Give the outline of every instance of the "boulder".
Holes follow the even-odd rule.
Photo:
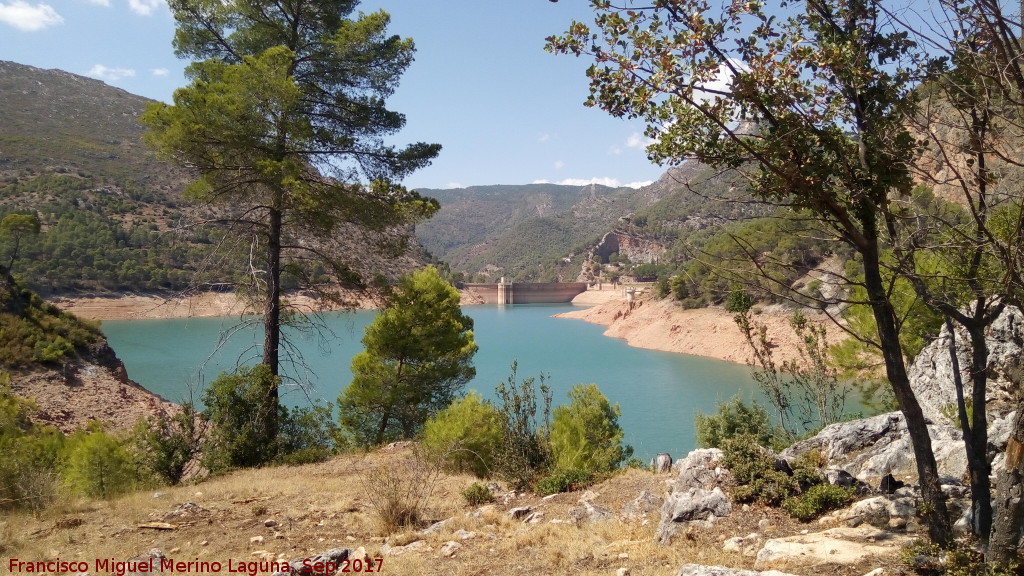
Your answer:
[[[987,331],[986,338],[989,349],[987,400],[989,405],[1006,405],[1013,395],[1015,387],[1013,374],[1024,366],[1024,316],[1019,309],[1008,306]],[[952,363],[949,353],[949,331],[943,325],[938,337],[919,353],[909,371],[911,385],[926,417],[933,422],[949,422],[947,415],[956,401]],[[957,353],[965,387],[969,388],[970,351],[968,334],[958,325],[955,329],[956,335]]]
[[[731,503],[721,488],[717,487],[710,491],[700,488],[692,488],[686,491],[675,491],[666,500],[662,508],[661,520],[657,532],[657,540],[664,544],[669,542],[676,532],[680,524],[690,524],[696,522],[710,523],[719,517],[727,516],[731,511]]]
[[[901,534],[897,534],[866,526],[855,528],[841,527],[819,532],[768,540],[757,555],[754,567],[758,570],[779,569],[789,569],[800,566],[814,566],[826,564],[855,565],[869,557],[888,558],[898,553],[901,548],[911,542],[911,537]]]
[[[897,411],[868,418],[834,424],[825,428],[814,437],[795,443],[780,454],[784,459],[791,460],[811,450],[818,450],[826,460],[826,466],[846,471],[857,479],[877,486],[883,477],[890,474],[895,478],[914,484],[917,474],[913,450],[902,414]],[[949,424],[933,423],[928,428],[939,470],[940,477],[947,479],[960,479],[967,469],[965,452],[961,433]]]
[[[894,495],[883,495],[859,501],[846,510],[838,515],[839,519],[848,521],[853,520],[863,521],[877,528],[890,528],[892,520],[897,519],[902,520],[902,527],[906,526],[908,521],[912,520],[916,515],[916,502],[914,498],[908,497],[901,497]]]
[[[289,576],[293,575],[312,576],[330,576],[340,569],[343,561],[349,558],[351,550],[347,548],[333,548],[315,556],[296,559],[289,562],[290,572],[276,572],[271,576]]]
[[[728,483],[732,476],[719,465],[722,458],[722,450],[715,448],[709,449],[698,449],[691,452],[684,458],[677,461],[672,465],[672,469],[677,475],[670,485],[670,491],[677,489],[686,490],[693,488],[701,488],[709,490]]]
[[[706,566],[695,564],[686,564],[680,568],[676,576],[791,576],[793,575],[773,570],[762,572],[751,570],[728,568],[720,566]]]
[[[595,505],[589,500],[584,500],[581,505],[570,509],[568,514],[569,520],[577,523],[590,522],[599,522],[613,519],[615,517],[611,510],[601,506]]]
[[[645,490],[641,492],[639,496],[633,500],[623,505],[621,513],[622,518],[628,520],[636,519],[658,511],[664,503],[664,499],[653,494]]]
[[[752,533],[744,537],[734,537],[726,540],[722,549],[726,552],[740,553],[744,556],[748,556],[752,557],[756,555],[761,546],[762,538],[760,534],[756,533]]]

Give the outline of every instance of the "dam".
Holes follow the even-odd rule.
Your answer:
[[[574,297],[587,290],[587,283],[520,283],[506,282],[503,277],[501,282],[495,284],[473,283],[462,284],[464,289],[482,298],[485,304],[525,304],[548,303],[564,303],[571,302]]]

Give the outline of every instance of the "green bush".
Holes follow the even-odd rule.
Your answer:
[[[751,436],[757,444],[768,448],[775,444],[777,436],[776,430],[772,425],[767,410],[755,401],[748,405],[743,401],[742,396],[738,395],[726,402],[718,404],[715,415],[706,415],[698,412],[695,416],[695,431],[698,445],[708,448],[721,448],[726,440],[739,435]]]
[[[490,477],[494,466],[495,454],[499,451],[502,441],[502,417],[496,407],[472,390],[468,395],[452,403],[449,407],[428,420],[424,428],[422,444],[427,453],[437,458],[442,458],[444,467],[450,471],[471,473],[481,478]]]
[[[741,289],[733,289],[727,296],[723,307],[730,312],[745,312],[750,309],[753,304],[753,300],[746,292]]]
[[[577,384],[569,392],[570,404],[555,408],[551,434],[553,462],[556,468],[562,470],[581,470],[589,473],[611,471],[632,455],[632,447],[622,445],[624,432],[617,422],[621,412],[618,404],[612,405],[599,390],[596,384]]]
[[[739,485],[732,492],[733,499],[737,502],[755,502],[776,507],[799,489],[799,485],[793,477],[783,471],[776,470],[773,458],[769,456],[765,449],[758,444],[752,435],[739,435],[725,441],[722,447],[723,455],[723,465],[730,470]]]
[[[138,469],[135,458],[122,442],[102,430],[77,432],[68,441],[68,450],[63,477],[66,485],[73,491],[89,497],[109,498],[135,489],[143,479]]]
[[[535,379],[531,377],[517,383],[517,363],[513,363],[510,378],[495,389],[499,400],[496,406],[500,415],[502,427],[502,440],[495,462],[495,474],[509,483],[516,489],[523,489],[528,487],[549,468],[551,460],[550,421],[552,395],[544,374],[540,378],[540,385],[535,387]]]
[[[571,491],[579,490],[588,486],[593,482],[593,472],[579,469],[555,469],[552,473],[537,481],[535,490],[538,494],[547,495]]]
[[[469,505],[474,506],[479,506],[494,500],[494,496],[488,487],[477,482],[473,482],[461,493]]]
[[[145,454],[144,461],[154,476],[166,483],[173,485],[179,484],[183,478],[190,463],[200,454],[202,439],[205,428],[205,417],[195,411],[191,402],[182,405],[181,410],[172,416],[161,413],[158,417],[152,420],[141,420],[136,424],[133,435],[139,450]]]
[[[289,409],[283,406],[279,407],[278,417],[279,427],[277,442],[277,460],[285,464],[296,465],[324,461],[330,458],[339,451],[341,442],[340,428],[334,423],[332,403],[324,405],[316,404],[309,407],[296,407]]]
[[[806,522],[814,519],[829,511],[840,509],[852,501],[854,494],[854,489],[824,483],[812,486],[799,496],[787,498],[782,504],[783,508],[789,512],[796,519]]]
[[[277,442],[274,428],[277,406],[270,394],[273,387],[279,382],[266,365],[260,364],[253,367],[240,367],[236,373],[222,373],[204,392],[203,401],[212,430],[203,448],[203,463],[212,472],[238,467],[252,467],[268,463],[276,457]]]

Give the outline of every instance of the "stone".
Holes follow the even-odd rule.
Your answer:
[[[707,566],[695,564],[687,564],[682,566],[676,576],[793,576],[793,575],[773,570],[762,572],[751,570],[728,568],[720,566]]]
[[[884,568],[879,567],[863,575],[864,576],[881,576],[884,572]]]
[[[453,536],[461,540],[467,540],[473,538],[477,535],[476,532],[468,531],[462,529],[454,531]]]
[[[536,524],[540,522],[544,515],[545,512],[535,511],[532,512],[523,519],[524,523]]]
[[[592,490],[587,490],[579,497],[578,502],[582,504],[583,503],[592,501],[598,497],[599,493],[595,492]]]
[[[628,568],[626,567],[621,567],[616,570],[616,576],[627,576],[630,572]]]
[[[900,519],[904,520],[903,529],[908,521],[916,515],[916,504],[914,499],[883,495],[862,500],[854,504],[848,509],[840,513],[839,519],[845,520],[859,519],[877,528],[888,528],[893,519]]]
[[[882,479],[879,485],[878,491],[884,494],[894,494],[899,489],[904,487],[905,483],[896,479],[890,474],[886,474]]]
[[[293,560],[288,563],[290,571],[275,572],[272,576],[290,576],[294,574],[305,576],[332,576],[341,566],[342,562],[350,557],[351,550],[347,548],[332,548],[318,555],[300,558]]]
[[[711,490],[716,487],[726,484],[731,478],[731,474],[719,466],[722,456],[721,450],[715,448],[692,450],[685,458],[678,460],[673,464],[672,469],[678,476],[670,483],[671,491],[678,489],[686,490],[690,488],[702,488],[706,490]]]
[[[515,520],[519,520],[525,518],[531,512],[531,508],[527,506],[519,507],[513,508],[508,511],[508,515]]]
[[[569,510],[568,514],[569,520],[576,523],[592,522],[600,522],[613,519],[615,516],[612,511],[602,506],[592,504],[590,501],[585,501],[580,505]]]
[[[437,532],[441,530],[452,519],[451,518],[435,522],[428,527],[419,531],[419,533],[423,535],[432,534]]]
[[[449,558],[454,557],[459,549],[463,546],[461,543],[454,541],[448,541],[441,545],[440,551],[442,555]]]
[[[276,527],[278,524],[278,522],[274,520],[270,519],[269,519],[265,521],[264,522],[264,526],[267,527]]]
[[[673,460],[670,454],[666,453],[660,453],[653,459],[651,468],[655,474],[663,474],[671,472],[672,468]]]
[[[418,540],[402,546],[391,546],[385,543],[380,549],[381,554],[385,556],[398,556],[412,552],[427,552],[433,550],[424,540]]]
[[[888,525],[889,529],[895,531],[901,531],[906,529],[908,524],[907,519],[899,517],[894,517],[889,520]]]
[[[662,508],[661,519],[657,532],[657,540],[662,543],[668,543],[675,534],[680,524],[689,523],[700,521],[713,522],[716,518],[728,515],[731,511],[731,503],[721,488],[717,487],[710,491],[700,488],[692,488],[686,491],[675,491],[666,500]]]
[[[254,536],[249,539],[249,543],[252,544],[263,544],[265,540],[265,538],[261,535],[259,536]]]
[[[727,539],[723,545],[723,551],[741,554],[745,556],[752,557],[756,555],[760,547],[761,541],[761,536],[757,533],[752,533],[744,537],[735,537]]]
[[[813,566],[825,564],[852,565],[860,563],[872,556],[881,558],[893,556],[912,540],[909,536],[889,533],[872,527],[863,526],[858,528],[839,527],[815,533],[768,540],[757,554],[754,566],[756,570],[780,569],[785,570],[800,566]]]
[[[664,503],[664,499],[653,494],[645,490],[640,493],[637,498],[623,505],[621,514],[623,518],[629,520],[641,517],[657,512]]]

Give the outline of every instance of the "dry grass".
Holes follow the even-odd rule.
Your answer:
[[[370,556],[380,556],[383,549],[421,542],[419,551],[385,556],[382,573],[389,575],[432,576],[466,576],[512,574],[564,574],[606,576],[625,566],[632,575],[672,575],[686,562],[752,568],[752,559],[721,551],[722,539],[755,531],[760,518],[769,516],[775,527],[772,537],[795,533],[806,526],[787,520],[775,511],[756,509],[720,520],[713,529],[690,532],[666,547],[653,540],[659,514],[628,521],[619,518],[601,523],[577,525],[565,520],[581,493],[561,494],[545,500],[533,495],[520,495],[478,508],[467,506],[460,492],[475,479],[469,476],[438,475],[420,514],[424,523],[451,518],[439,529],[424,535],[415,528],[406,528],[386,536],[367,492],[366,480],[377,470],[404,471],[413,452],[407,447],[363,455],[348,455],[320,464],[241,471],[189,486],[137,493],[109,501],[66,501],[37,518],[21,515],[0,520],[0,575],[8,571],[7,559],[40,560],[57,558],[92,562],[99,558],[127,559],[155,547],[174,560],[247,561],[262,558],[296,559],[334,547],[365,548]],[[599,495],[592,501],[617,513],[643,489],[662,496],[666,477],[630,469],[591,488]],[[529,506],[544,515],[534,524],[511,519],[506,510],[518,506]],[[174,530],[141,529],[137,525],[158,520],[178,525]],[[816,575],[858,576],[864,572],[814,569]],[[450,540],[462,544],[452,557],[442,556],[441,547]],[[188,501],[199,505],[202,510],[167,516]],[[468,539],[459,539],[458,530],[476,533]],[[262,535],[262,543],[250,541]]]

